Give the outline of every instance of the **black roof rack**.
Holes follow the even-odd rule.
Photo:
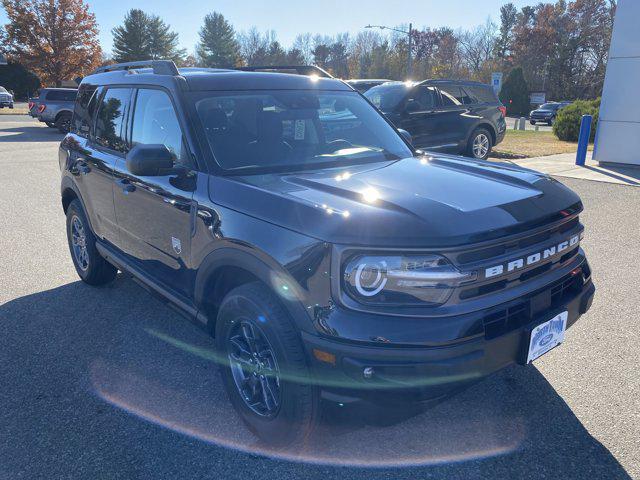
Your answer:
[[[293,71],[300,75],[305,75],[309,76],[314,75],[327,78],[334,78],[333,76],[323,69],[314,65],[296,65],[292,66],[282,65],[276,66],[260,66],[238,67],[235,70],[254,72],[258,71],[263,72],[283,72],[285,73]]]
[[[154,74],[176,76],[180,74],[175,64],[172,60],[146,60],[144,61],[139,61],[120,63],[99,67],[93,72],[94,74],[115,71],[126,71],[141,68],[152,68]]]

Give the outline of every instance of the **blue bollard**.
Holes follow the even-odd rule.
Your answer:
[[[591,115],[583,115],[581,121],[576,158],[575,164],[579,166],[584,166],[586,157],[590,134],[591,129],[592,117]]]

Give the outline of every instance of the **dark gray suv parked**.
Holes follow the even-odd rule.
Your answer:
[[[457,153],[480,159],[486,159],[494,146],[503,140],[506,130],[506,109],[497,98],[491,86],[476,82],[447,80],[427,80],[420,82],[388,82],[367,90],[364,94],[395,126],[408,132],[415,147],[442,152]]]
[[[515,166],[416,151],[379,111],[343,81],[327,77],[213,69],[179,69],[169,60],[103,66],[81,81],[71,131],[60,144],[61,194],[70,253],[79,277],[89,285],[103,285],[115,279],[117,270],[125,271],[215,337],[208,357],[218,362],[229,399],[243,421],[262,440],[276,446],[290,443],[303,447],[321,415],[320,400],[338,403],[365,401],[387,404],[442,399],[512,364],[526,365],[564,341],[565,330],[590,308],[595,290],[581,241],[584,229],[578,217],[584,206],[576,194],[549,177]],[[202,382],[210,381],[211,370],[192,373]],[[87,302],[86,295],[77,295],[75,303]]]

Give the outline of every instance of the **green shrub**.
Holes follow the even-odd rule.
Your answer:
[[[559,111],[556,117],[553,129],[554,134],[561,140],[575,142],[578,140],[582,115],[592,115],[593,118],[591,126],[590,141],[593,142],[595,135],[598,119],[600,104],[600,98],[591,101],[579,100],[564,108]]]

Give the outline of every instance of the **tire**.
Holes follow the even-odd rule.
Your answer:
[[[469,157],[485,160],[490,154],[492,146],[492,137],[488,130],[481,128],[477,128],[472,134],[469,139],[466,152]],[[480,142],[477,146],[476,142]],[[480,145],[484,145],[481,149]]]
[[[108,283],[115,279],[117,273],[117,269],[103,258],[99,253],[96,247],[96,238],[91,229],[89,223],[79,200],[75,199],[70,204],[67,209],[66,218],[66,226],[69,249],[76,270],[79,276],[85,283],[96,286],[103,285]]]
[[[70,112],[64,112],[59,114],[55,121],[55,125],[58,129],[60,133],[67,133],[70,131],[71,121],[72,116]]]
[[[556,118],[553,118],[551,119],[547,122],[548,126],[553,126],[555,119]]]
[[[288,314],[275,295],[263,283],[255,282],[237,287],[227,294],[219,309],[216,325],[216,343],[224,385],[233,406],[249,429],[262,441],[276,448],[293,444],[302,446],[316,426],[320,407],[319,391],[312,381],[304,349],[297,330]],[[255,362],[268,368],[253,367],[245,362],[233,361],[241,357],[251,358],[248,338],[253,338],[254,350],[262,352]],[[258,385],[259,392],[269,391],[272,395],[256,394],[250,385]],[[261,407],[255,402],[262,402]],[[270,386],[266,390],[264,384]],[[267,398],[271,399],[270,406]]]
[[[52,122],[46,122],[44,123],[48,126],[46,127],[52,128],[56,128],[56,124]]]
[[[530,120],[530,124],[532,125],[536,125],[536,121],[534,120]]]

